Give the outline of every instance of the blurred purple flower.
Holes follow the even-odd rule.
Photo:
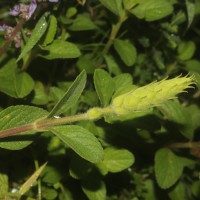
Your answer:
[[[45,2],[46,0],[31,0],[31,3],[29,5],[22,3],[18,4],[20,5],[15,5],[13,9],[11,10],[10,10],[9,14],[13,16],[17,16],[19,15],[23,18],[27,20],[31,18],[31,17],[35,11],[37,7],[37,1],[40,2]],[[50,2],[56,3],[59,1],[57,0],[48,0]]]
[[[31,3],[29,5],[22,3],[18,4],[20,5],[15,5],[13,9],[11,10],[10,10],[9,14],[13,16],[15,16],[19,15],[23,18],[27,20],[30,19],[30,18],[35,11],[37,7],[37,1],[35,0],[31,0]]]
[[[32,0],[30,5],[29,8],[29,19],[35,11],[37,7],[37,3],[36,0]]]
[[[11,36],[15,28],[16,27],[12,27],[4,24],[5,25],[0,26],[0,31],[6,31],[6,33],[4,37],[5,39],[9,39]],[[13,40],[15,44],[15,47],[18,48],[21,46],[21,39],[20,32],[18,32],[15,36]]]
[[[8,29],[9,26],[8,26],[4,24],[1,26],[0,27],[0,31],[4,31]]]
[[[13,9],[14,10],[10,10],[9,14],[13,16],[15,16],[19,15],[20,11],[20,6],[19,5],[15,5]]]

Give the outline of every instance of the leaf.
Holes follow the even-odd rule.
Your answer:
[[[79,48],[74,44],[73,43],[61,40],[54,40],[51,44],[45,47],[42,47],[42,51],[43,50],[48,52],[43,52],[38,56],[44,57],[44,58],[49,60],[56,59],[72,58],[76,58],[80,56],[81,54]]]
[[[183,166],[184,167],[181,161],[181,157],[176,156],[172,151],[166,148],[162,148],[156,152],[155,159],[155,171],[156,179],[158,184],[161,188],[166,189],[170,187],[175,184],[182,174],[183,170]]]
[[[47,104],[49,99],[48,100],[48,96],[45,90],[45,88],[43,84],[41,82],[37,81],[35,85],[34,92],[34,96],[32,100],[31,99],[31,103],[35,104],[36,105],[43,105]]]
[[[48,200],[52,200],[56,199],[56,198],[58,195],[58,193],[55,188],[50,187],[46,186],[47,187],[42,187],[42,199]]]
[[[54,107],[51,111],[48,116],[49,118],[55,116],[53,115],[58,115],[62,113],[63,106],[64,108],[65,106],[65,111],[73,106],[78,100],[81,95],[86,83],[86,72],[84,71],[82,71],[72,84],[67,91],[59,101]]]
[[[6,174],[2,173],[0,173],[0,199],[2,194],[6,194],[8,191],[9,187],[8,176]]]
[[[192,195],[196,197],[197,199],[200,195],[200,182],[198,179],[197,181],[193,181],[192,183],[191,192],[192,190]]]
[[[182,61],[188,60],[192,58],[195,52],[196,48],[196,46],[194,42],[193,41],[190,41],[186,42],[181,42],[178,47],[178,58]]]
[[[173,187],[168,193],[169,198],[170,196],[170,200],[178,200],[189,199],[189,196],[187,194],[187,188],[183,182],[179,182],[179,183],[174,186],[176,187]]]
[[[122,40],[116,39],[114,42],[114,47],[118,54],[122,60],[127,66],[131,66],[135,63],[137,54],[136,49],[132,43],[131,45],[131,42],[126,40]]]
[[[121,72],[120,66],[119,65],[115,59],[112,55],[105,55],[104,58],[106,62],[108,69],[108,70],[110,74],[119,75]]]
[[[195,72],[190,73],[193,74],[195,77],[195,81],[198,88],[200,89],[200,74]]]
[[[144,0],[140,0],[139,3],[140,4],[129,11],[137,17],[137,18],[142,19],[144,18],[147,21],[152,21],[159,20],[171,14],[172,14],[173,10],[172,4],[167,0],[147,0],[149,1]]]
[[[100,0],[100,1],[103,5],[104,6],[109,10],[115,14],[119,16],[120,16],[122,9],[122,0],[108,0],[110,1],[106,0]]]
[[[70,164],[70,168],[69,172],[71,176],[75,179],[82,179],[88,176],[89,172],[90,173],[92,169],[92,167],[94,167],[91,163],[86,160],[85,160],[78,156],[73,156]]]
[[[20,188],[18,193],[21,195],[25,194],[32,186],[35,182],[45,167],[47,163],[43,164],[37,171],[35,171],[33,175],[29,178],[28,179]]]
[[[45,169],[41,175],[42,179],[42,182],[44,182],[48,184],[55,184],[59,182],[62,178],[62,174],[63,176],[62,171],[63,171],[60,166],[59,167],[57,163],[56,163],[57,165],[55,166],[49,166],[49,165],[45,167]],[[58,137],[57,139],[59,140]]]
[[[79,70],[82,71],[83,69],[85,70],[87,74],[93,74],[95,69],[95,61],[93,57],[95,55],[91,54],[85,54],[81,56],[80,56],[77,63],[76,64]]]
[[[32,48],[33,48],[43,35],[45,32],[48,26],[47,19],[46,21],[47,13],[45,13],[39,20],[36,25],[34,29],[30,38],[29,38],[27,43],[24,48],[23,48],[21,53],[17,59],[17,62],[22,58],[28,53],[30,52]]]
[[[15,59],[11,59],[8,63],[6,63],[5,67],[1,68],[0,71],[0,91],[12,97],[18,98],[22,98],[26,96],[32,91],[34,86],[34,82],[30,76],[25,72],[23,72],[19,69],[17,67],[15,61]]]
[[[123,0],[123,4],[125,9],[128,10],[129,10],[135,6],[136,4],[137,6],[138,0]]]
[[[125,169],[129,168],[134,162],[135,159],[132,153],[129,151],[125,149],[118,149],[110,148],[106,148],[104,151],[105,156],[104,157],[104,161],[103,159],[102,163],[99,163],[102,168],[103,164],[107,169],[110,172],[114,173],[122,171]]]
[[[164,104],[158,107],[159,109],[169,121],[174,122],[175,122],[175,125],[177,128],[186,138],[191,139],[193,138],[194,131],[195,130],[193,129],[197,127],[193,127],[192,118],[192,116],[188,109],[184,107],[177,101],[169,101]]]
[[[101,161],[102,161],[104,154],[103,150],[101,146],[101,145],[97,139],[92,133],[85,129],[79,126],[75,125],[70,125],[68,126],[58,126],[50,128],[48,129],[52,132],[71,148],[80,156],[85,159],[93,163],[97,163]]]
[[[42,45],[45,46],[51,43],[53,40],[55,36],[57,29],[57,20],[55,16],[54,15],[50,15],[49,20],[49,24],[44,40]]]
[[[193,0],[185,0],[187,12],[188,23],[187,27],[188,29],[191,25],[193,21],[195,14],[195,1]]]
[[[85,193],[89,200],[105,200],[106,198],[106,188],[105,184],[97,174],[91,174],[85,178],[81,181],[81,186],[84,193]]]
[[[112,96],[112,95],[114,91],[114,83],[111,76],[105,71],[101,69],[96,69],[94,75],[94,80],[95,88],[101,103],[104,107],[108,105]]]
[[[123,73],[119,75],[113,78],[113,79],[115,83],[115,93],[112,98],[116,97],[117,96],[127,92],[131,90],[132,88],[133,90],[133,80],[131,75],[127,73]]]
[[[46,116],[47,116],[48,112],[40,108],[30,106],[26,106],[20,105],[18,106],[12,106],[0,112],[0,135],[3,130],[5,130],[18,127],[32,123],[37,120]],[[24,148],[33,142],[33,134],[37,131],[28,131],[17,135],[10,136],[6,138],[0,138],[0,147],[5,149],[14,150],[18,150]]]
[[[97,29],[97,27],[91,19],[89,15],[90,14],[79,14],[73,22],[73,23],[69,28],[70,30],[75,31],[84,31]]]
[[[189,60],[185,62],[185,63],[187,70],[198,73],[199,75],[200,73],[200,61],[199,60],[191,59],[193,60]]]

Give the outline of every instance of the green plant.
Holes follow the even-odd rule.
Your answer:
[[[137,199],[147,200],[166,199],[176,200],[189,199],[194,200],[199,198],[199,183],[198,175],[199,163],[196,159],[199,155],[198,133],[200,110],[198,106],[200,78],[198,54],[197,47],[199,43],[198,37],[199,33],[197,23],[199,14],[200,1],[193,1],[141,0],[119,0],[101,1],[92,0],[84,1],[66,0],[32,1],[23,0],[8,12],[14,5],[8,2],[2,2],[0,18],[2,22],[0,44],[0,92],[1,101],[0,114],[0,199],[88,199],[92,200]],[[16,23],[15,27],[10,25]],[[165,78],[167,76],[176,78]],[[179,99],[174,98],[179,95]]]

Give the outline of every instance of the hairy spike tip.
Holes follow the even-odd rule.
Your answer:
[[[179,76],[172,79],[164,79],[158,82],[154,82],[142,87],[140,87],[134,90],[119,96],[113,99],[112,104],[111,106],[114,113],[119,115],[128,114],[132,112],[143,111],[147,110],[148,109],[159,105],[170,99],[171,99],[175,98],[177,94],[184,92],[186,88],[192,88],[192,86],[191,85],[195,83],[194,76],[190,76],[188,75],[184,77]]]

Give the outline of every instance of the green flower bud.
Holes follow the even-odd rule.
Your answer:
[[[158,106],[168,100],[171,99],[175,98],[176,95],[182,92],[186,89],[192,87],[191,84],[194,84],[194,77],[188,76],[184,77],[180,77],[180,76],[175,78],[167,80],[165,79],[158,82],[154,82],[142,87],[140,87],[134,90],[119,96],[113,99],[111,107],[114,113],[119,115],[128,114],[132,112],[143,111],[144,111],[153,107]]]

